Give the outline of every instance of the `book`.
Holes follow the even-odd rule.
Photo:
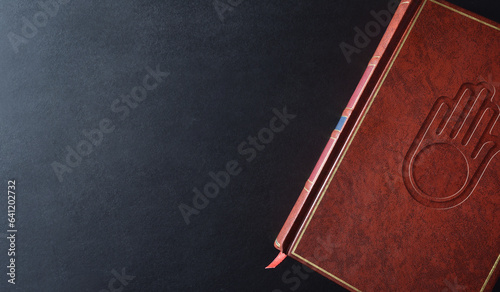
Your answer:
[[[280,253],[269,267],[274,267],[288,255],[351,291],[491,291],[499,277],[500,243],[500,25],[442,0],[414,0],[401,2],[329,141],[274,244]]]

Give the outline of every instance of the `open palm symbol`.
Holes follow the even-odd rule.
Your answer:
[[[500,118],[500,105],[494,101],[497,89],[486,83],[482,82],[475,85],[470,83],[463,84],[454,98],[442,97],[438,98],[413,142],[404,160],[403,167],[403,176],[406,187],[414,199],[425,206],[442,209],[455,207],[462,203],[471,195],[494,156],[500,152],[500,137],[493,133]]]

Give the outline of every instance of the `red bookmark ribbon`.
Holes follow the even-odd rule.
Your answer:
[[[267,269],[274,268],[280,264],[287,256],[287,255],[282,252],[280,252],[276,258],[265,268]]]

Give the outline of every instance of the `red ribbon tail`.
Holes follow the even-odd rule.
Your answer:
[[[280,264],[287,256],[287,255],[282,252],[280,252],[276,258],[265,268],[267,269],[274,268]]]

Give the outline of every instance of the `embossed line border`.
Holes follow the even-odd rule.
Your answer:
[[[447,5],[435,0],[425,0],[412,21],[408,30],[404,37],[402,42],[399,46],[393,59],[391,60],[389,65],[374,93],[373,97],[370,101],[365,112],[361,117],[360,121],[356,127],[350,140],[341,155],[338,162],[331,173],[328,176],[327,183],[323,187],[320,194],[319,199],[315,202],[311,213],[308,217],[306,222],[299,235],[296,242],[294,243],[290,253],[304,262],[336,280],[353,290],[361,292],[362,291],[326,270],[299,255],[295,252],[309,224],[326,192],[342,161],[357,133],[363,122],[365,117],[378,94],[379,91],[384,83],[386,78],[398,56],[420,15],[428,1],[441,6],[454,12],[490,27],[500,31],[500,28]],[[500,260],[500,254],[499,254],[484,283],[481,289],[481,292],[485,289]]]

